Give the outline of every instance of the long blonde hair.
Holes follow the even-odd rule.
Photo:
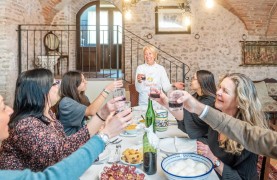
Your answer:
[[[232,74],[227,74],[221,79],[220,84],[225,78],[229,78],[235,83],[236,87],[235,91],[236,95],[236,101],[238,105],[238,111],[235,117],[252,125],[253,126],[257,126],[268,129],[268,125],[265,119],[265,116],[262,110],[262,106],[260,101],[258,98],[256,89],[253,82],[252,82],[250,78],[249,78],[243,74],[237,73],[230,73]],[[225,151],[234,154],[241,154],[241,153],[244,148],[242,145],[224,136],[223,138],[219,140],[219,143],[220,147],[225,149]]]

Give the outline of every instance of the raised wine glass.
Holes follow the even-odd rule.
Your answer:
[[[126,101],[126,95],[125,88],[116,88],[113,92],[113,96],[114,98],[118,97],[122,97],[121,101]]]
[[[161,86],[157,85],[153,85],[151,86],[150,87],[150,97],[153,98],[160,98]]]
[[[168,98],[169,108],[171,111],[175,111],[182,110],[183,108],[183,103],[178,103],[177,101],[183,94],[184,93],[180,90],[169,90],[168,94]]]

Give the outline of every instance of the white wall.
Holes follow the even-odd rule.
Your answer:
[[[85,93],[88,97],[91,102],[98,96],[109,83],[114,82],[112,81],[95,80],[88,80],[87,87],[87,89]],[[106,99],[110,99],[112,97],[111,95]]]
[[[91,103],[97,96],[98,96],[109,83],[113,82],[113,79],[112,81],[106,80],[88,80],[87,89],[85,94],[87,95]],[[129,92],[126,92],[126,99],[129,100]],[[112,98],[112,94],[110,93],[109,97],[106,100],[106,101],[111,99]]]

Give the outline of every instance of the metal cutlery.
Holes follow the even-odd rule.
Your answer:
[[[123,141],[121,140],[123,139],[116,138],[116,139],[108,143],[107,145],[110,144],[118,144]]]

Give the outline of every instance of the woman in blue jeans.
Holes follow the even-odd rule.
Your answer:
[[[27,169],[25,170],[0,170],[0,179],[37,179],[41,180],[46,179],[70,179],[74,180],[79,178],[91,165],[99,155],[103,151],[105,147],[105,143],[107,143],[106,139],[102,137],[101,133],[100,133],[90,138],[88,142],[71,155],[60,162],[54,165],[47,168],[42,172],[33,172]],[[10,120],[10,116],[13,112],[13,109],[12,109],[4,103],[3,97],[0,94],[0,141],[2,141],[9,137],[9,129],[8,124]],[[117,115],[122,121],[122,126],[118,127],[114,131],[113,135],[119,134],[123,130],[126,125],[124,118],[129,113],[127,110],[117,114]]]

